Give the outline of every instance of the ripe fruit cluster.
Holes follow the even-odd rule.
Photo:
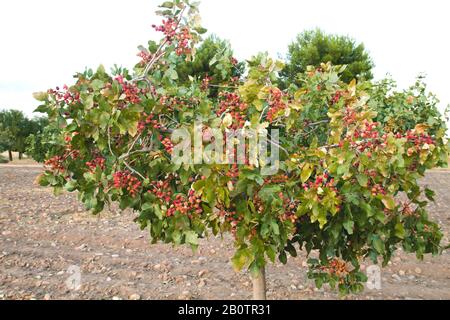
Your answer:
[[[138,132],[142,132],[148,127],[146,126],[150,126],[153,128],[158,130],[164,128],[164,126],[158,122],[159,121],[155,119],[155,115],[152,113],[149,114],[145,113],[143,114],[143,118],[138,124]]]
[[[178,25],[178,23],[174,20],[170,18],[162,21],[162,25],[158,26],[154,25],[151,26],[155,29],[155,31],[164,33],[165,36],[167,41],[171,42],[175,36]]]
[[[167,153],[172,154],[174,146],[174,145],[170,138],[164,138],[161,136],[160,135],[160,140],[165,149]]]
[[[379,184],[375,184],[371,189],[371,192],[373,196],[384,195],[388,194],[387,193],[387,192],[384,188],[384,187]]]
[[[106,169],[105,168],[105,164],[106,160],[102,157],[97,157],[92,160],[93,161],[86,162],[86,166],[88,167],[90,172],[95,172],[96,168],[98,167],[102,170]]]
[[[315,181],[310,181],[307,183],[303,184],[303,189],[306,191],[313,189],[323,188],[324,187],[329,188],[337,192],[337,190],[335,186],[335,182],[334,178],[332,178],[326,173],[322,174],[324,175],[317,175]]]
[[[337,104],[340,100],[344,93],[343,91],[336,91],[336,92],[332,98],[331,102],[333,103],[331,104]]]
[[[281,192],[279,194],[279,198],[283,201],[283,205],[284,211],[283,215],[280,217],[282,221],[286,221],[289,220],[293,223],[295,223],[298,219],[297,215],[296,215],[298,204],[299,206],[299,201],[290,199],[287,197]]]
[[[219,203],[216,207],[218,215],[224,220],[224,222],[229,224],[230,226],[230,231],[232,235],[236,238],[237,232],[237,225],[244,219],[243,216],[239,216],[234,206],[230,208],[225,208],[225,206]]]
[[[201,197],[196,195],[194,190],[189,190],[186,198],[184,195],[178,194],[173,198],[173,192],[170,185],[174,176],[169,176],[166,180],[155,181],[151,182],[151,188],[148,192],[153,194],[164,204],[168,207],[166,215],[169,217],[174,216],[176,212],[186,215],[190,218],[195,214],[200,214],[204,211],[201,206]]]
[[[340,259],[335,259],[331,260],[327,266],[322,266],[321,265],[320,270],[327,273],[331,275],[335,275],[341,278],[346,276],[349,272],[346,262]]]
[[[163,202],[168,203],[171,201],[172,193],[173,195],[171,188],[170,190],[170,186],[171,178],[170,177],[162,181],[155,181],[151,182],[151,188],[148,192],[153,194],[159,199]]]
[[[187,27],[184,27],[177,33],[179,22],[170,18],[162,21],[162,25],[158,26],[154,25],[151,26],[158,32],[163,32],[167,41],[170,45],[175,39],[177,44],[175,49],[175,53],[179,56],[186,54],[191,54],[191,49],[189,48],[189,44],[192,39],[192,35],[190,31]]]
[[[131,197],[135,197],[139,191],[139,190],[141,186],[141,182],[128,171],[120,171],[113,174],[113,183],[115,188],[118,189],[125,189],[129,193]]]
[[[47,91],[49,95],[53,96],[57,103],[63,103],[66,105],[72,106],[78,103],[80,103],[80,96],[79,92],[71,92],[66,84],[61,91],[59,87],[56,87],[56,89],[50,89]]]
[[[141,58],[140,65],[145,65],[150,62],[153,56],[149,53],[144,51],[141,51],[136,55]]]
[[[192,107],[200,102],[197,98],[190,97],[192,98],[180,97],[173,97],[165,95],[161,95],[159,99],[159,103],[167,108],[167,111],[174,111],[174,109],[178,109],[182,110],[186,108],[194,108]]]
[[[425,134],[421,134],[414,132],[410,130],[406,133],[406,137],[408,141],[414,144],[417,149],[419,149],[426,144],[429,145],[434,145],[435,143],[434,139],[430,136]]]
[[[225,113],[229,113],[233,120],[232,129],[236,129],[241,128],[244,126],[246,119],[246,113],[248,106],[246,103],[242,102],[240,97],[237,93],[227,92],[219,92],[219,100],[220,100],[217,112],[216,111],[217,116],[221,116]]]
[[[64,164],[63,166],[64,157],[60,156],[56,156],[49,159],[44,162],[44,166],[45,166],[47,170],[50,170],[54,172],[60,171],[64,171],[65,169]]]
[[[115,80],[121,85],[123,94],[125,94],[126,98],[125,100],[129,103],[134,104],[139,104],[141,101],[140,94],[143,93],[141,89],[138,88],[136,84],[132,83],[126,82],[122,75],[120,75],[115,78]]]
[[[191,49],[189,47],[190,40],[192,39],[192,36],[188,28],[184,27],[180,31],[176,36],[177,44],[177,48],[175,49],[175,53],[179,56],[183,55],[183,54],[187,55],[191,53]]]
[[[287,106],[285,102],[282,101],[282,100],[284,96],[283,92],[280,89],[276,88],[271,88],[269,92],[270,96],[268,100],[269,106],[268,112],[266,117],[267,119],[270,123],[274,121],[281,111],[285,110]]]
[[[174,200],[170,204],[169,208],[167,212],[167,216],[173,216],[176,212],[180,212],[181,214],[186,215],[190,218],[195,214],[202,214],[203,210],[201,206],[202,201],[200,197],[196,195],[194,190],[189,190],[187,199],[181,194],[176,195]]]
[[[202,79],[201,90],[204,91],[205,91],[209,89],[210,82],[214,79],[208,75],[207,75]]]

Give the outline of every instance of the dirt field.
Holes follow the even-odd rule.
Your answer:
[[[0,299],[249,299],[251,295],[251,283],[246,273],[237,274],[233,271],[229,262],[233,249],[229,238],[203,240],[199,250],[195,253],[185,247],[174,248],[164,244],[150,245],[146,231],[142,231],[133,223],[134,213],[107,212],[97,217],[90,216],[77,201],[75,194],[68,194],[55,198],[50,190],[32,184],[41,169],[35,166],[0,166]],[[413,256],[400,252],[388,267],[382,271],[382,291],[367,290],[362,294],[348,297],[348,299],[450,299],[450,252],[446,251],[441,257],[427,257],[422,263]],[[334,299],[339,297],[328,289],[316,290],[306,278],[305,259],[303,255],[295,259],[291,258],[286,266],[278,264],[268,266],[268,299]],[[444,244],[448,243],[450,220],[450,171],[437,171],[429,173],[422,183],[431,186],[437,193],[437,202],[430,207],[433,218],[442,225],[445,235]],[[82,288],[77,291],[70,291],[65,283],[69,275],[66,270],[72,265],[80,266],[82,274]]]

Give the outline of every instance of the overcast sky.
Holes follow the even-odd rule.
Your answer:
[[[238,58],[245,59],[260,51],[267,51],[275,57],[286,53],[287,46],[299,31],[319,27],[328,32],[348,35],[364,43],[376,63],[375,74],[377,80],[390,73],[402,88],[414,83],[415,77],[422,72],[426,73],[429,87],[441,100],[442,111],[450,101],[449,78],[450,74],[449,56],[450,8],[449,1],[441,0],[414,1],[410,0],[379,0],[375,1],[345,0],[300,1],[295,0],[203,0],[200,8],[204,26],[211,32],[230,41]],[[96,68],[102,62],[108,69],[115,63],[131,68],[137,61],[137,45],[144,44],[151,38],[157,39],[150,25],[161,20],[152,13],[161,1],[151,0],[62,0],[15,0],[0,2],[0,108],[14,108],[24,110],[29,116],[37,105],[31,96],[32,92],[45,90],[71,81],[71,75],[88,67]]]

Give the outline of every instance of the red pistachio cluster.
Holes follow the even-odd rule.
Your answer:
[[[343,91],[336,91],[336,92],[332,98],[331,102],[333,103],[331,104],[337,104],[340,100],[344,93]]]
[[[331,275],[337,275],[338,277],[342,277],[346,276],[349,272],[346,262],[340,259],[336,258],[336,259],[331,260],[329,264],[326,266],[322,266],[321,265],[320,270],[327,273]]]
[[[192,38],[192,36],[188,28],[184,27],[180,31],[176,36],[177,44],[177,48],[175,49],[175,53],[179,56],[183,55],[183,54],[187,55],[191,53],[191,49],[189,47],[189,43]]]
[[[92,160],[93,161],[86,162],[86,166],[88,167],[90,172],[95,172],[96,168],[98,167],[102,170],[106,169],[105,168],[105,162],[106,160],[102,157],[97,157]]]
[[[170,188],[171,177],[162,181],[155,181],[151,182],[151,188],[148,192],[153,194],[159,199],[163,202],[168,203],[171,201],[172,194],[172,190]]]
[[[230,232],[231,232],[234,237],[236,237],[238,223],[242,221],[243,217],[238,215],[234,207],[232,208],[224,208],[226,207],[220,204],[215,208],[218,210],[218,215],[223,218],[226,222],[230,224],[231,228]]]
[[[63,155],[64,160],[68,158],[76,159],[79,157],[80,153],[80,151],[76,149],[74,149],[71,143],[73,137],[71,136],[66,136],[65,139],[66,144],[65,146],[65,150],[64,157]],[[74,136],[78,134],[78,132],[74,132],[73,135]]]
[[[264,179],[265,184],[282,184],[288,181],[288,176],[286,175],[274,175],[276,176],[271,176]]]
[[[136,55],[141,58],[141,61],[138,63],[141,65],[145,65],[151,61],[152,57],[153,56],[149,53],[144,51],[141,51]]]
[[[416,150],[420,150],[425,144],[430,145],[435,145],[435,142],[433,138],[427,134],[421,133],[420,134],[410,130],[410,131],[407,132],[405,137],[408,141],[409,142],[414,144],[416,149]]]
[[[271,88],[269,92],[270,96],[268,101],[269,105],[269,107],[267,115],[267,120],[272,123],[280,112],[281,111],[285,110],[287,106],[285,102],[281,101],[284,95],[282,91],[280,89],[276,88]]]
[[[155,115],[152,113],[148,114],[144,113],[143,115],[143,119],[138,123],[138,132],[142,132],[148,127],[146,126],[150,126],[155,129],[159,129],[158,130],[164,127],[164,126],[159,123],[158,120],[155,119]]]
[[[335,182],[334,178],[330,178],[330,176],[326,173],[322,174],[324,175],[318,175],[315,180],[316,181],[311,181],[307,183],[303,184],[303,188],[306,192],[307,191],[311,189],[316,189],[320,187],[325,187],[330,188],[337,192],[337,190],[335,187]]]
[[[202,79],[201,90],[204,91],[205,91],[209,89],[210,82],[214,79],[213,78],[207,75]]]
[[[387,193],[383,186],[379,185],[381,184],[376,184],[371,188],[371,192],[373,196],[384,195],[388,194]]]
[[[114,187],[117,189],[126,189],[132,197],[136,196],[141,186],[141,182],[128,171],[120,171],[113,174],[113,179]]]
[[[65,157],[60,156],[56,156],[52,158],[45,161],[44,166],[45,166],[47,170],[56,171],[64,171],[65,169],[63,164],[64,158]]]
[[[169,217],[173,216],[176,212],[180,212],[181,214],[186,215],[191,218],[193,214],[200,214],[204,211],[201,206],[201,197],[197,196],[194,190],[189,190],[187,197],[183,195],[179,194],[173,198],[173,193],[170,186],[171,181],[173,177],[171,176],[164,180],[156,181],[151,182],[151,188],[148,192],[153,194],[163,203],[168,206],[167,215]]]
[[[69,89],[67,85],[64,85],[62,90],[61,91],[59,87],[56,87],[56,89],[50,89],[48,90],[48,94],[53,96],[58,103],[64,103],[64,104],[72,106],[80,102],[80,96],[79,92],[73,92]]]
[[[170,138],[162,138],[160,135],[160,140],[165,149],[167,153],[171,154],[173,151],[174,145]]]
[[[167,41],[172,41],[176,34],[176,32],[178,25],[177,21],[174,20],[169,18],[168,20],[164,20],[162,21],[162,25],[158,26],[154,25],[151,26],[155,29],[155,31],[164,33],[165,36]]]
[[[293,224],[294,223],[299,219],[296,215],[298,204],[299,206],[299,201],[290,199],[287,197],[281,192],[279,194],[279,198],[283,201],[283,205],[284,211],[283,215],[281,216],[281,220],[284,221],[290,220]]]
[[[167,108],[168,111],[172,111],[176,108],[182,109],[187,108],[193,108],[193,106],[199,103],[198,99],[193,97],[189,98],[183,97],[171,97],[166,95],[162,95],[159,99],[159,103]]]
[[[122,87],[122,91],[126,96],[126,101],[129,103],[133,104],[137,104],[141,102],[141,98],[139,96],[140,93],[142,93],[141,89],[138,88],[136,84],[132,83],[126,82],[122,75],[118,75],[115,79],[121,86]]]
[[[241,128],[245,125],[246,113],[248,106],[246,103],[242,102],[240,97],[238,94],[230,92],[220,92],[219,95],[220,102],[219,107],[216,113],[219,117],[220,116],[225,113],[229,113],[232,116],[233,120],[232,128],[235,129]]]
[[[348,106],[345,109],[344,116],[343,120],[346,125],[348,126],[355,123],[356,121],[356,115],[357,115],[356,111],[352,108]]]
[[[189,216],[190,218],[195,214],[200,214],[204,211],[201,206],[201,197],[197,196],[194,190],[189,190],[187,200],[183,195],[179,194],[175,196],[175,199],[171,203],[167,212],[167,216],[173,216],[176,212],[180,212],[181,214]]]

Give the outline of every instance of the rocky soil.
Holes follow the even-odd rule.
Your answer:
[[[65,194],[55,198],[50,189],[40,187],[34,184],[34,178],[43,170],[37,166],[0,166],[0,299],[214,299],[251,299],[251,283],[246,273],[234,273],[229,261],[234,251],[229,237],[203,240],[198,251],[194,253],[187,247],[174,247],[162,244],[150,245],[147,231],[142,231],[132,222],[135,215],[131,212],[110,211],[97,216],[90,215],[77,200],[75,194]],[[363,294],[350,296],[345,299],[450,299],[450,252],[446,251],[441,257],[427,257],[422,263],[412,255],[399,252],[387,268],[382,270],[382,290],[366,290]],[[287,265],[276,264],[268,266],[268,299],[339,299],[338,295],[328,289],[317,290],[306,278],[305,255],[290,259]],[[450,223],[450,171],[432,171],[422,182],[435,190],[437,201],[429,208],[433,218],[440,223],[445,234],[444,244],[448,243]],[[70,290],[66,284],[69,275],[68,268],[73,265],[81,267],[81,287],[78,291]]]

